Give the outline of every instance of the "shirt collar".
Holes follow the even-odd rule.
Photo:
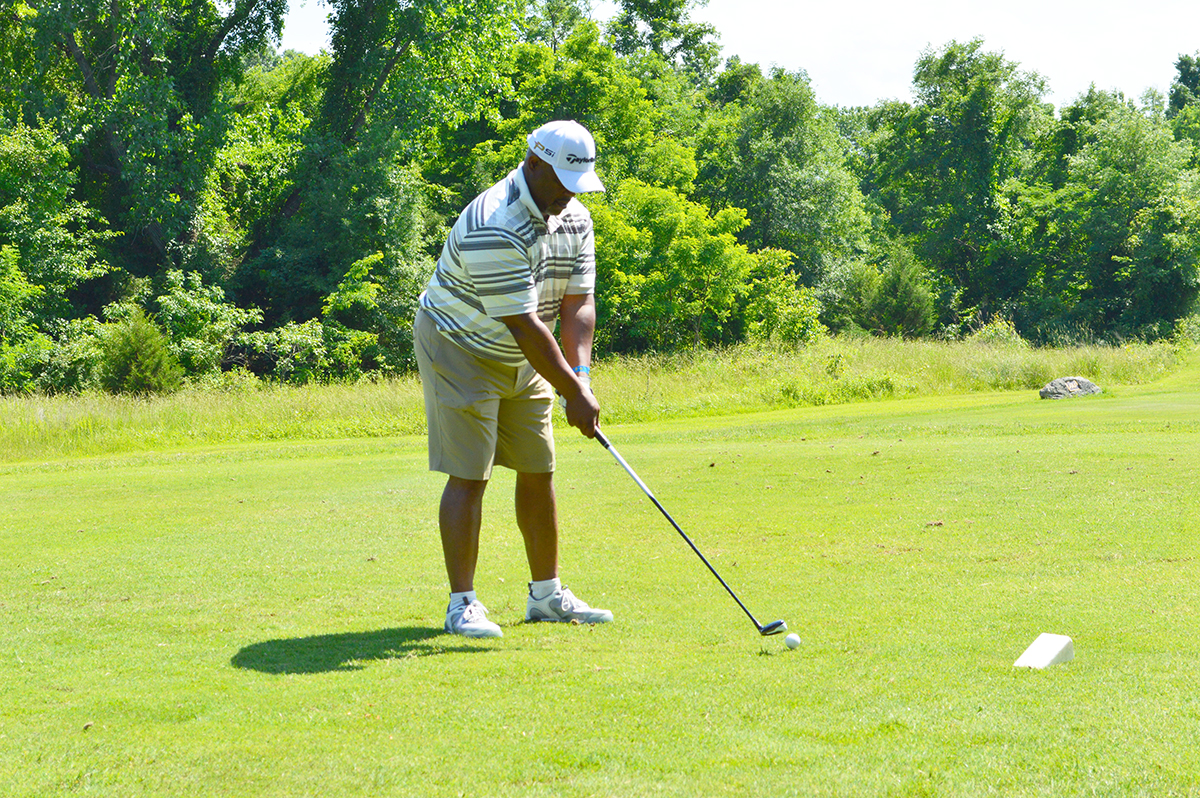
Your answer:
[[[524,176],[522,167],[520,165],[509,174],[509,178],[516,185],[520,202],[529,213],[533,222],[546,227],[551,234],[562,225],[561,215],[546,218],[536,204],[533,199]]]

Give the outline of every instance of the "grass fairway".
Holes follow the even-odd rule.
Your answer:
[[[1200,795],[1200,635],[1196,633],[1200,571],[1200,370],[1194,366],[1154,383],[1085,399],[1046,403],[1030,391],[888,401],[607,428],[610,438],[760,619],[785,618],[804,644],[789,652],[780,637],[763,639],[628,477],[598,445],[560,431],[558,484],[564,533],[563,578],[588,602],[614,610],[616,623],[594,627],[523,625],[526,567],[511,511],[511,475],[498,474],[488,494],[478,592],[506,633],[497,641],[465,641],[440,634],[446,586],[435,529],[440,478],[425,471],[422,437],[301,443],[275,442],[0,465],[0,608],[7,651],[0,664],[0,794],[7,796],[287,796]],[[1076,661],[1044,671],[1016,671],[1011,664],[1040,631],[1073,636]]]

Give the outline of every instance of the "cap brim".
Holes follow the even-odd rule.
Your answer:
[[[554,167],[555,173],[565,188],[573,193],[582,193],[601,192],[605,191],[605,187],[594,171],[580,172]]]

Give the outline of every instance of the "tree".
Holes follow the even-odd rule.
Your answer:
[[[218,286],[205,286],[200,274],[172,270],[167,273],[164,293],[156,299],[159,308],[158,319],[165,329],[169,342],[170,351],[188,376],[198,376],[219,371],[239,332],[248,325],[262,322],[262,313],[256,309],[243,310],[225,301],[224,291]]]
[[[1196,103],[1200,98],[1200,51],[1192,56],[1181,54],[1176,62],[1177,75],[1170,88],[1169,95],[1168,118],[1173,118],[1187,107]]]
[[[736,242],[735,233],[746,224],[745,213],[731,208],[712,216],[670,189],[652,187],[630,178],[615,188],[613,202],[592,208],[596,225],[598,280],[605,286],[605,301],[601,306],[598,320],[602,348],[611,351],[645,350],[668,351],[727,340],[724,324],[730,319],[745,291],[754,258]]]
[[[963,304],[987,314],[1020,292],[1028,281],[1019,264],[1004,258],[1005,250],[996,246],[1000,188],[1025,169],[1030,143],[1047,123],[1049,110],[1041,103],[1045,83],[1038,74],[1023,72],[999,53],[984,52],[982,39],[965,43],[951,42],[939,51],[928,50],[919,58],[914,75],[914,106],[891,102],[880,107],[872,123],[878,136],[874,139],[866,188],[877,195],[892,222],[913,244],[919,257],[960,291]]]
[[[589,0],[529,0],[524,23],[524,37],[526,41],[542,43],[549,47],[553,52],[557,52],[558,48],[578,25],[590,19],[591,7]]]
[[[654,53],[669,63],[680,66],[699,81],[706,82],[718,66],[719,47],[713,39],[718,33],[710,24],[691,22],[687,12],[695,6],[706,4],[707,0],[618,0],[619,11],[609,24],[608,32],[617,53],[626,57],[642,51]]]
[[[135,305],[120,309],[124,317],[109,324],[103,338],[104,366],[101,377],[103,386],[112,393],[124,393],[142,396],[173,392],[182,385],[183,372],[178,362],[170,350],[166,336],[145,314],[141,308]]]
[[[23,6],[33,11],[22,19],[36,46],[22,55],[21,72],[33,75],[55,74],[62,77],[45,91],[26,93],[20,110],[26,119],[39,114],[57,121],[64,139],[81,141],[72,158],[86,175],[81,184],[87,199],[125,236],[119,256],[132,272],[146,274],[171,261],[171,248],[186,235],[208,163],[222,136],[225,112],[217,100],[221,81],[239,70],[242,56],[279,37],[287,0],[238,0],[226,5],[210,0],[133,5],[125,0],[40,0]]]
[[[497,68],[501,51],[511,44],[519,23],[519,5],[513,0],[476,0],[469,4],[453,0],[406,0],[400,3],[377,0],[330,0],[331,45],[332,55],[317,130],[346,146],[358,142],[368,123],[386,129],[407,146],[410,155],[429,140],[434,129],[429,120],[460,121],[474,116],[489,93],[501,90]]]
[[[728,59],[724,69],[717,75],[709,92],[712,101],[722,107],[732,103],[748,101],[752,90],[762,82],[763,77],[759,64],[742,62],[736,55]]]
[[[451,0],[408,0],[398,3],[375,0],[331,0],[331,56],[317,118],[313,119],[281,205],[250,247],[248,257],[231,284],[239,303],[261,306],[269,323],[318,318],[324,297],[333,291],[355,262],[376,252],[386,252],[390,263],[410,262],[426,243],[426,189],[412,164],[433,147],[437,133],[491,109],[503,89],[500,79],[501,54],[516,36],[519,7],[509,0],[482,0],[469,4]]]
[[[819,290],[823,299],[822,320],[837,333],[868,332],[883,336],[924,337],[933,332],[937,319],[935,290],[928,273],[909,248],[897,241],[886,245],[879,263],[861,259],[840,264],[823,283]]]
[[[867,221],[858,182],[846,167],[843,147],[831,116],[820,109],[805,74],[774,70],[768,79],[747,81],[745,100],[727,105],[726,112],[714,116],[700,140],[699,192],[713,209],[728,206],[745,208],[750,222],[739,237],[751,250],[779,247],[795,255],[794,270],[802,283],[814,286],[836,261],[851,257],[864,246]]]
[[[69,151],[48,126],[29,127],[20,122],[10,129],[0,121],[0,246],[11,249],[23,279],[36,288],[36,303],[29,307],[36,324],[43,325],[58,317],[71,315],[69,296],[82,284],[105,274],[110,268],[97,252],[98,247],[111,236],[93,211],[75,198],[75,177],[69,167]]]
[[[909,249],[901,245],[893,245],[878,284],[867,309],[864,327],[883,335],[910,338],[927,336],[933,331],[936,320],[934,295],[928,274]]]
[[[751,335],[805,344],[819,333],[818,308],[808,293],[796,287],[795,278],[786,271],[791,255],[776,249],[751,254],[735,235],[749,222],[743,209],[725,208],[713,214],[670,188],[651,186],[632,178],[611,189],[609,202],[590,202],[596,226],[598,279],[606,288],[598,313],[598,350],[603,351],[674,351],[685,348],[735,343]]]
[[[495,124],[496,140],[481,144],[473,153],[475,182],[464,189],[467,194],[480,191],[520,163],[527,150],[526,135],[549,120],[572,119],[586,126],[595,138],[598,155],[597,170],[606,184],[618,185],[624,178],[640,175],[640,167],[656,139],[656,128],[661,116],[646,96],[645,89],[612,49],[603,44],[596,24],[586,23],[578,27],[555,53],[543,45],[520,44],[512,51],[508,78],[512,87],[513,106],[508,116]]]
[[[1095,125],[1094,138],[1070,162],[1069,179],[1061,200],[1080,221],[1072,232],[1082,240],[1076,249],[1086,256],[1068,280],[1079,289],[1075,316],[1097,330],[1119,329],[1129,335],[1150,330],[1152,335],[1164,334],[1178,317],[1185,315],[1198,294],[1197,243],[1200,238],[1200,222],[1196,173],[1185,170],[1191,158],[1191,143],[1175,141],[1162,112],[1146,112],[1127,103],[1113,103],[1109,116]]]

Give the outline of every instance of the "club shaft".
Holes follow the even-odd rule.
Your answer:
[[[623,468],[702,561],[730,595],[747,616],[761,632],[763,628],[741,600],[720,575],[695,544],[657,499],[649,488],[602,433],[597,428],[595,437]]]

